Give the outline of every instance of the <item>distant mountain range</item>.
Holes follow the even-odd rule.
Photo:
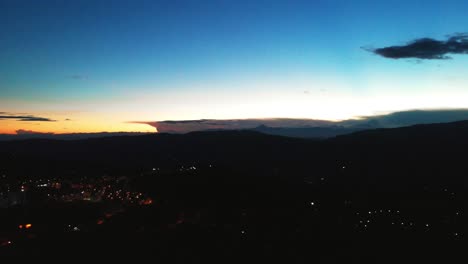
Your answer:
[[[263,125],[257,127],[250,130],[260,132],[266,134],[282,136],[302,138],[318,138],[316,139],[328,138],[363,130],[363,128],[355,127],[332,126],[326,127],[300,127],[296,128],[282,127],[270,127]]]
[[[456,109],[454,110],[417,110],[398,112],[382,115],[359,117],[361,118],[338,121],[303,119],[274,118],[260,119],[241,119],[219,120],[210,119],[194,120],[165,121],[151,122],[135,122],[138,123],[143,123],[156,127],[159,133],[182,134],[199,131],[251,130],[265,134],[301,138],[325,139],[371,129],[405,127],[419,124],[446,123],[465,120],[468,120],[468,109]],[[100,133],[79,133],[69,134],[35,133],[0,134],[0,141],[11,140],[16,140],[36,138],[66,140],[70,140],[118,136],[130,136],[147,134],[149,133],[125,132],[104,132]]]
[[[454,110],[417,110],[398,112],[382,115],[358,117],[360,118],[338,121],[303,119],[273,118],[261,119],[242,119],[220,120],[205,119],[199,120],[166,121],[154,122],[143,122],[154,127],[160,132],[173,133],[184,133],[196,131],[215,130],[232,130],[247,129],[267,134],[303,138],[328,138],[364,130],[380,128],[392,128],[408,126],[419,124],[443,123],[468,120],[468,110],[464,109],[458,109]]]
[[[252,129],[256,131],[268,134],[304,138],[328,138],[360,131],[383,128],[392,128],[403,127],[421,124],[442,123],[446,123],[465,120],[468,120],[468,110],[440,110],[428,111],[417,110],[413,111],[397,112],[386,115],[382,115],[371,117],[364,117],[360,119],[349,120],[341,121],[322,126],[314,127],[272,127],[261,125]]]
[[[466,176],[466,149],[468,149],[468,120],[458,122],[420,125],[398,128],[375,129],[355,132],[323,140],[315,140],[268,135],[250,130],[193,132],[185,134],[170,134],[162,133],[134,136],[118,136],[99,138],[72,140],[35,139],[0,142],[0,169],[26,175],[80,174],[127,173],[139,173],[143,171],[150,171],[154,167],[175,167],[185,164],[194,164],[207,167],[210,163],[227,169],[223,173],[230,172],[233,176],[219,175],[231,179],[249,181],[278,174],[292,180],[302,181],[306,176],[312,182],[325,176],[329,183],[338,185],[344,188],[369,188],[369,190],[388,189],[397,190],[413,185],[422,186],[426,185],[467,187]],[[343,179],[341,171],[345,169],[348,174]]]

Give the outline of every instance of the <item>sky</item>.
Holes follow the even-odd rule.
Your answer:
[[[50,1],[0,0],[0,133],[15,133],[19,130],[58,133],[114,131],[156,131],[148,122],[167,120],[281,118],[338,120],[412,109],[468,108],[468,38],[464,33],[468,32],[466,13],[468,1],[435,0],[413,1],[337,0],[293,1],[194,0],[140,1],[100,0]]]

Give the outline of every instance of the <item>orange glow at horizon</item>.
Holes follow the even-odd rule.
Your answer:
[[[85,116],[81,115],[76,117],[66,118],[59,115],[33,114],[36,116],[45,116],[56,121],[21,121],[10,119],[0,120],[0,134],[43,133],[63,134],[76,133],[88,133],[111,132],[158,132],[155,128],[145,124],[129,122],[112,117],[99,115],[91,116]]]
[[[464,88],[468,83],[464,81],[454,88],[454,93],[446,93],[446,90],[440,89],[444,83],[435,81],[420,84],[417,89],[410,89],[412,84],[411,79],[392,79],[381,77],[370,78],[363,92],[355,93],[356,87],[344,80],[313,76],[301,78],[281,80],[243,81],[232,83],[216,83],[205,86],[201,83],[194,83],[185,88],[155,92],[138,87],[113,98],[97,98],[89,100],[36,101],[0,99],[1,112],[52,119],[54,122],[38,121],[22,121],[11,119],[0,119],[0,134],[11,134],[32,132],[61,134],[76,133],[123,132],[157,132],[156,128],[144,123],[164,120],[231,119],[287,118],[314,119],[336,121],[398,111],[410,110],[467,108],[468,91]],[[325,91],[317,90],[321,87],[327,87]],[[200,92],[201,86],[206,92]],[[133,91],[144,91],[137,94]],[[383,89],[378,91],[374,87]]]

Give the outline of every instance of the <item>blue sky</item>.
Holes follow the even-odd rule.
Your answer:
[[[450,60],[387,59],[367,51],[361,47],[378,48],[404,44],[419,38],[444,39],[446,35],[468,31],[466,13],[468,1],[246,1],[105,1],[93,0],[63,1],[33,1],[1,0],[0,5],[0,104],[6,107],[1,111],[18,112],[65,117],[80,113],[76,126],[90,127],[88,115],[121,124],[132,120],[145,121],[171,119],[279,117],[341,119],[365,114],[417,108],[439,108],[462,107],[465,96],[467,61],[464,55],[456,55]],[[105,124],[98,129],[108,129]]]

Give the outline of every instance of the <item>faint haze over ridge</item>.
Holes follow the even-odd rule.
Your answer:
[[[150,126],[160,133],[165,133],[182,134],[197,131],[224,130],[254,130],[262,133],[285,136],[309,138],[326,138],[350,133],[362,130],[381,128],[392,128],[408,126],[419,124],[444,123],[464,120],[468,120],[468,109],[440,109],[438,110],[413,110],[396,112],[371,116],[365,116],[338,121],[310,119],[288,118],[262,118],[240,119],[211,119],[189,120],[172,120],[148,122],[144,121],[131,121],[130,123],[142,124]],[[149,133],[133,132],[107,132],[85,133],[64,133],[42,132],[24,129],[17,129],[14,134],[0,134],[0,140],[39,138],[48,138],[53,139],[68,140],[115,136],[125,136],[141,135]]]
[[[149,122],[136,122],[147,124],[156,128],[158,132],[169,133],[185,133],[194,131],[215,130],[227,130],[250,129],[256,128],[261,126],[275,128],[330,128],[361,129],[384,128],[390,128],[406,126],[418,124],[441,123],[464,120],[468,120],[468,109],[446,109],[442,110],[412,110],[372,116],[365,116],[353,119],[338,121],[307,119],[277,118],[253,119],[229,119],[223,120],[211,119],[189,120],[181,120],[177,121],[173,120]]]

